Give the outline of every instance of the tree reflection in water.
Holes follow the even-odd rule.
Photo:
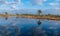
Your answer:
[[[41,23],[40,18],[37,23],[39,26]]]
[[[7,20],[9,16],[7,12],[6,11],[4,16],[6,20]]]
[[[5,17],[5,20],[8,20],[8,17]]]

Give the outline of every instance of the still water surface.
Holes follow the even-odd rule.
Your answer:
[[[52,20],[38,19],[34,19],[24,18],[20,18],[10,17],[7,19],[3,18],[5,17],[0,17],[0,36],[60,36],[60,21],[56,20]]]

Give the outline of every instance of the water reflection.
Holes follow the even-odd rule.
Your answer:
[[[9,17],[4,17],[6,21],[7,20],[8,20]],[[15,17],[17,19],[20,17]]]
[[[9,16],[7,12],[5,12],[4,16],[6,20],[7,20]]]
[[[40,20],[40,18],[37,23],[39,26],[42,22]]]
[[[0,18],[0,36],[5,36],[6,34],[7,36],[60,36],[60,21],[54,21],[55,20],[27,19],[27,18],[16,18],[16,17],[11,18],[10,16],[9,18],[6,18],[7,20],[7,21],[2,18]],[[6,26],[1,25],[2,24],[6,25]],[[3,23],[2,21],[4,21]],[[37,25],[37,24],[39,24]],[[8,25],[7,24],[8,24]],[[10,25],[9,24],[10,24]],[[9,25],[9,26],[8,26]],[[4,35],[3,35],[4,34]]]
[[[2,26],[0,26],[0,36],[6,36],[7,33],[6,28],[7,27]]]
[[[5,20],[8,20],[8,17],[5,17]]]

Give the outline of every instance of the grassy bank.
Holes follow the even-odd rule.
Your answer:
[[[24,18],[29,18],[40,19],[44,19],[55,20],[60,20],[60,16],[56,15],[39,15],[27,14],[22,14],[21,16]]]
[[[39,19],[44,19],[55,20],[60,20],[60,16],[58,15],[43,15],[31,14],[0,14],[1,17],[7,17],[8,18],[10,16],[14,16],[18,17],[27,18]]]

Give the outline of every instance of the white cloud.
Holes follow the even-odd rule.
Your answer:
[[[14,9],[16,8],[16,5],[13,5],[11,6],[13,10]]]
[[[59,10],[60,10],[60,7],[52,7],[52,9]]]
[[[49,4],[51,8],[56,10],[60,10],[60,6],[59,8],[60,5],[58,1],[60,1],[60,0],[55,0],[55,2],[49,3]]]
[[[43,1],[44,0],[35,0],[35,1],[38,5],[42,5]]]
[[[11,9],[16,9],[17,7],[18,6],[22,4],[21,1],[22,0],[13,0],[13,2],[8,2],[7,0],[3,1],[6,3],[3,4],[11,7]]]
[[[59,7],[59,3],[49,3],[50,7],[54,8],[58,8]]]
[[[44,2],[48,0],[34,0],[35,4],[42,5],[43,3]]]
[[[8,2],[7,0],[4,2],[7,4],[21,4],[21,0],[13,0],[12,2]]]
[[[53,6],[58,5],[60,4],[58,3],[49,3],[49,5]]]

